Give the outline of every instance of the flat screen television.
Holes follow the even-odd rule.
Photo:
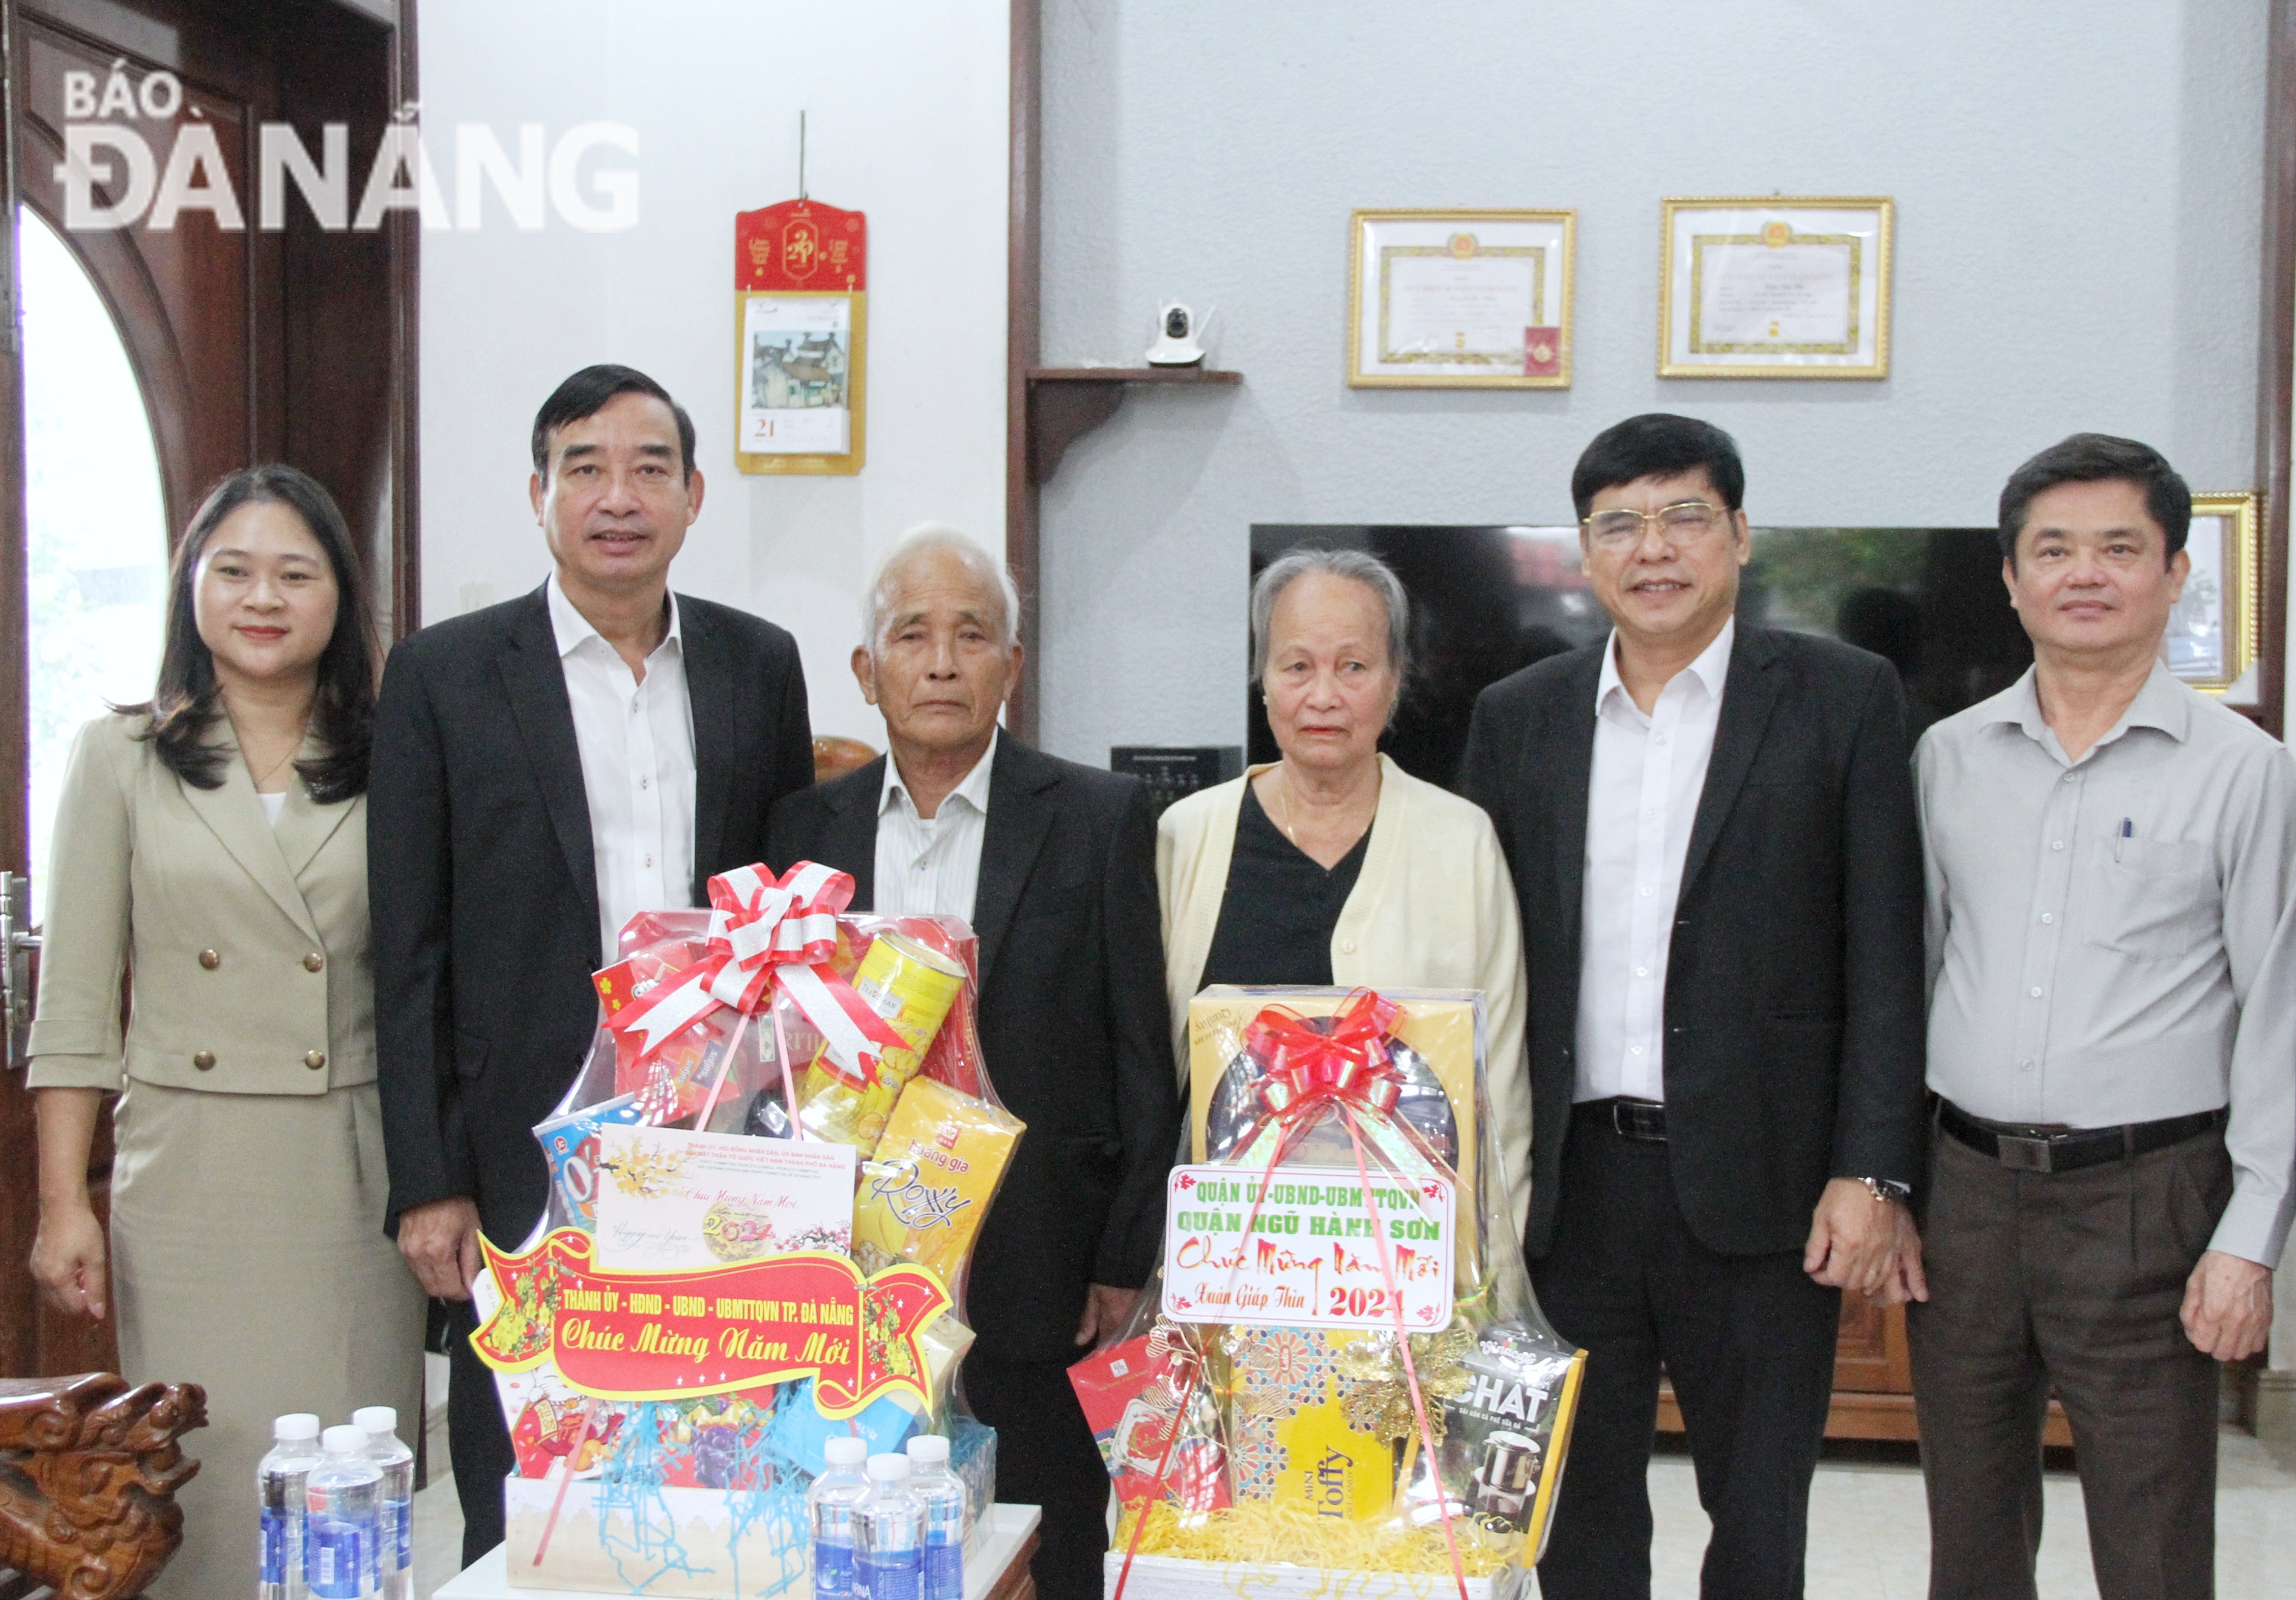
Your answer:
[[[1283,551],[1301,546],[1367,550],[1394,568],[1411,599],[1414,672],[1382,747],[1409,773],[1447,787],[1455,780],[1473,702],[1482,687],[1533,661],[1606,637],[1610,626],[1582,572],[1576,527],[1254,524],[1250,532],[1253,578]],[[1845,640],[1890,660],[1905,685],[1915,736],[1931,723],[2006,688],[2030,665],[2032,652],[2002,585],[1997,542],[1993,529],[1843,528],[1756,528],[1752,561],[1742,578],[1741,619]],[[1256,687],[1246,685],[1250,760],[1269,762],[1278,756]]]

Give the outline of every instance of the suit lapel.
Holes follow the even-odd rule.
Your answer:
[[[358,804],[358,800],[323,806],[315,802],[301,781],[290,785],[278,823],[271,832],[292,878],[299,884],[302,874]],[[316,738],[307,738],[298,760],[313,759],[324,752]]]
[[[594,851],[586,789],[568,691],[544,592],[539,588],[525,599],[509,622],[499,662],[513,718],[579,901],[586,908],[586,928],[595,928],[599,917]]]
[[[209,791],[184,782],[179,785],[192,807],[227,851],[289,918],[316,945],[321,940],[316,924],[295,880],[287,857],[266,819],[228,724],[219,718],[220,736],[217,741],[226,751],[222,786]]]
[[[854,906],[874,907],[874,860],[879,816],[878,808],[888,757],[881,757],[846,777],[836,781],[822,792],[829,814],[823,834],[817,841],[817,859],[847,871],[855,881]],[[778,870],[786,872],[794,862],[774,862]]]
[[[678,601],[682,652],[695,747],[696,786],[694,829],[696,904],[707,904],[705,883],[711,872],[748,864],[721,858],[736,755],[733,668],[726,637],[682,597]]]
[[[1765,630],[1741,626],[1734,639],[1707,775],[1686,850],[1681,881],[1681,895],[1686,899],[1743,785],[1759,751],[1782,685],[1767,670],[1776,653]]]
[[[1559,904],[1555,908],[1575,954],[1582,921],[1583,877],[1595,724],[1595,695],[1602,668],[1602,651],[1589,652],[1570,674],[1559,701],[1548,706],[1545,734],[1524,780],[1532,792],[1546,792],[1554,809],[1554,866]]]
[[[1046,836],[1054,810],[1051,792],[1061,782],[1057,768],[1006,733],[1000,734],[991,771],[988,808],[983,838],[972,923],[980,942],[980,980],[984,993],[1028,878]]]

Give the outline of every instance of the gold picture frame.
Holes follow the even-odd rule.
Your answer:
[[[1351,212],[1349,290],[1348,382],[1351,387],[1562,389],[1570,386],[1576,212],[1570,209],[1357,209]]]
[[[2191,564],[2183,595],[2172,611],[2161,657],[2174,675],[2201,692],[2221,697],[2261,653],[2259,596],[2263,496],[2254,491],[2196,493],[2193,497],[2193,518],[2185,548]]]
[[[865,461],[866,292],[863,291],[737,291],[735,298],[736,390],[735,399],[735,461],[737,471],[744,475],[852,475],[859,473]],[[745,450],[753,414],[751,401],[763,398],[755,387],[761,381],[750,324],[751,302],[822,302],[824,313],[816,342],[825,339],[833,349],[835,335],[843,334],[842,367],[833,374],[844,405],[816,407],[843,411],[846,449],[788,452]]]
[[[1889,374],[1895,201],[1890,196],[1771,196],[1669,197],[1662,201],[1658,375],[1663,378],[1882,379]]]

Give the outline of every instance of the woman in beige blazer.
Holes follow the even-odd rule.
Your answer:
[[[1173,805],[1159,823],[1158,866],[1176,1053],[1185,1077],[1187,1002],[1208,983],[1297,983],[1481,989],[1485,997],[1488,1091],[1516,1232],[1528,1214],[1531,1098],[1523,1052],[1526,989],[1516,896],[1490,820],[1479,807],[1406,773],[1376,748],[1398,702],[1407,661],[1408,603],[1400,583],[1381,561],[1359,551],[1288,551],[1255,580],[1251,600],[1253,669],[1283,759]]]
[[[175,554],[160,682],[152,702],[90,722],[77,740],[58,813],[30,1074],[39,1122],[40,1220],[31,1266],[46,1295],[69,1314],[116,1317],[121,1366],[130,1381],[195,1382],[207,1389],[209,1427],[186,1441],[202,1470],[182,1491],[184,1545],[151,1595],[209,1597],[249,1593],[257,1545],[253,1476],[276,1414],[308,1410],[338,1424],[357,1405],[395,1405],[406,1432],[419,1427],[424,1299],[382,1230],[386,1184],[376,1091],[365,843],[366,763],[375,671],[363,585],[340,514],[323,488],[293,468],[266,465],[228,477],[201,505]],[[118,1090],[109,1240],[90,1206],[85,1177],[102,1095]],[[123,1033],[122,982],[133,999]]]

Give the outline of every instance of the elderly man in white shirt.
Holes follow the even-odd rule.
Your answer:
[[[1033,1579],[1044,1600],[1097,1600],[1108,1478],[1065,1373],[1084,1347],[1118,1332],[1160,1253],[1163,1185],[1180,1136],[1179,1098],[1169,1063],[1152,805],[1138,780],[1040,754],[996,724],[1021,664],[1017,595],[1000,564],[954,529],[916,529],[888,555],[868,588],[853,666],[866,697],[884,716],[890,756],[783,800],[774,811],[770,862],[779,870],[808,858],[853,874],[857,906],[884,914],[941,914],[968,918],[979,937],[979,1030],[988,1071],[1002,1099],[1029,1126],[981,1234],[968,1282],[968,1311],[979,1337],[964,1366],[964,1391],[977,1415],[999,1431],[999,1493],[1044,1508]]]

